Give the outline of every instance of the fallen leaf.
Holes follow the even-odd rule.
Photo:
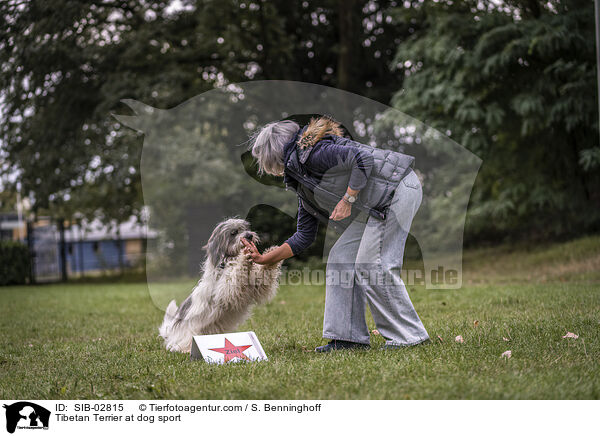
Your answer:
[[[579,336],[576,334],[571,332],[567,332],[567,334],[561,337],[564,339],[565,338],[570,338],[577,339]]]
[[[380,335],[380,333],[377,329],[373,329],[371,333],[376,336]]]
[[[511,340],[505,337],[502,337],[503,340],[507,342],[508,342],[510,341]]]
[[[464,340],[462,336],[460,335],[459,335],[455,337],[455,342],[460,343],[464,343]]]
[[[511,350],[508,350],[504,352],[501,355],[501,357],[503,357],[507,359],[511,358],[512,354]]]
[[[479,320],[475,320],[473,323],[475,328],[477,328],[479,325]]]
[[[439,335],[437,335],[438,340],[442,343],[443,343],[443,338]]]

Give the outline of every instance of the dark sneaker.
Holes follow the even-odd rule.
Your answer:
[[[326,353],[337,350],[346,349],[366,349],[370,348],[370,344],[365,344],[347,341],[339,340],[331,340],[329,343],[323,346],[317,347],[315,349],[316,352]]]

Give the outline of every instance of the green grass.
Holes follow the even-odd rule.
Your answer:
[[[268,362],[219,366],[190,361],[186,355],[165,352],[156,332],[163,314],[155,307],[144,284],[128,283],[115,284],[99,283],[0,288],[0,397],[10,399],[165,399],[485,399],[600,399],[600,278],[599,274],[600,240],[599,236],[535,249],[504,247],[467,252],[465,259],[465,286],[459,291],[429,291],[411,286],[411,298],[432,338],[432,343],[397,351],[381,351],[382,337],[372,336],[372,350],[321,355],[310,351],[320,344],[324,287],[283,286],[272,303],[256,309],[253,317],[239,329],[256,331],[268,356]],[[579,335],[577,340],[561,339],[568,330]],[[506,349],[513,351],[510,360],[499,357]],[[463,335],[465,343],[455,343],[454,336]]]

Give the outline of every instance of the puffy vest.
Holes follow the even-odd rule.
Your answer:
[[[373,160],[373,167],[365,187],[360,192],[356,201],[353,206],[353,211],[362,211],[378,219],[385,220],[396,189],[400,182],[410,171],[414,162],[414,157],[394,151],[375,148],[349,139],[334,135],[327,135],[314,145],[310,147],[302,149],[298,146],[298,136],[302,133],[302,129],[296,135],[290,148],[286,146],[284,178],[287,187],[293,190],[298,194],[303,206],[307,211],[323,221],[328,222],[330,214],[347,191],[350,174],[348,171],[340,171],[333,168],[323,174],[314,174],[306,164],[309,157],[322,141],[333,141],[339,145],[351,144],[370,154]],[[344,220],[337,222],[329,222],[335,228],[341,230],[347,226],[351,220]]]

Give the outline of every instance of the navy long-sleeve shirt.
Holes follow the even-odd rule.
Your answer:
[[[373,157],[356,146],[352,142],[338,139],[337,143],[330,140],[323,140],[314,145],[311,153],[304,165],[309,171],[315,174],[323,174],[332,169],[346,171],[350,173],[348,185],[351,189],[359,191],[365,187],[373,166]],[[286,241],[290,246],[294,255],[296,255],[307,248],[315,241],[318,228],[318,219],[301,206],[303,201],[299,200],[297,223],[297,232]],[[286,146],[285,155],[296,145],[292,142]]]
[[[290,246],[294,255],[298,254],[313,244],[316,239],[318,228],[318,219],[303,208],[300,199],[299,201],[297,220],[297,231],[289,238],[286,241]]]

